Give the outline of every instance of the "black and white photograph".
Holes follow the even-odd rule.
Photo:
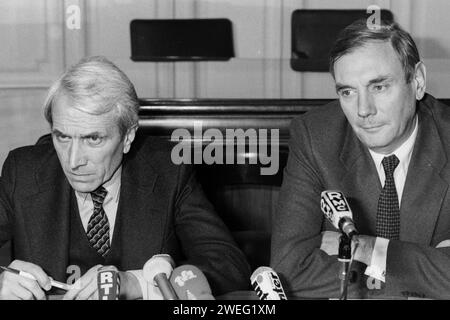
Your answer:
[[[147,307],[161,312],[159,319],[288,319],[296,308],[325,301],[335,310],[344,299],[356,305],[375,300],[450,300],[450,0],[0,0],[0,300],[63,300],[147,300]]]

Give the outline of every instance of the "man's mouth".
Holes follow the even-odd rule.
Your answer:
[[[380,124],[377,124],[379,125],[369,125],[361,126],[362,129],[366,131],[376,131],[382,127],[384,125]]]

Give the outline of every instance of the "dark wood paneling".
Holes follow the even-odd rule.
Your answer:
[[[289,128],[292,118],[325,104],[331,100],[313,100],[237,99],[171,100],[156,100],[146,99],[141,101],[140,120],[140,130],[146,134],[162,136],[170,141],[171,134],[175,129],[184,128],[188,130],[194,135],[194,123],[201,121],[203,131],[212,128],[219,129],[225,137],[225,129],[268,129],[279,129],[278,149],[279,165],[278,172],[273,175],[261,175],[261,164],[236,164],[237,152],[234,153],[235,164],[195,164],[199,179],[209,200],[213,203],[217,211],[232,232],[239,245],[246,255],[253,269],[259,266],[269,264],[270,252],[271,217],[275,210],[280,186],[282,182],[282,173],[287,160],[288,150]],[[200,137],[202,149],[211,142]],[[192,148],[199,137],[193,137],[190,141]],[[247,148],[244,152],[247,160],[249,155],[248,142],[246,140]],[[237,141],[225,140],[224,145],[233,144]]]
[[[307,99],[303,100],[287,99],[282,100],[272,99],[204,99],[200,100],[188,99],[161,100],[156,99],[141,99],[140,118],[140,128],[147,133],[169,137],[176,128],[185,128],[193,132],[194,122],[201,121],[203,129],[216,128],[222,130],[229,128],[240,128],[245,130],[249,128],[260,129],[280,129],[280,143],[287,144],[289,124],[293,117],[325,104],[332,100],[318,99]]]

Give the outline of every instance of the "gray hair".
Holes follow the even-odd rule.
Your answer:
[[[389,41],[397,54],[404,69],[405,77],[407,84],[411,81],[415,71],[415,66],[420,60],[419,53],[415,43],[410,34],[401,28],[397,23],[393,22],[388,23],[384,21],[376,28],[368,28],[366,19],[359,19],[354,22],[341,31],[331,51],[329,62],[331,75],[334,77],[334,66],[337,60],[343,56],[371,42],[378,41]]]
[[[52,116],[52,107],[53,103],[60,95],[68,98],[75,103],[76,107],[88,113],[98,115],[110,112],[116,110],[117,123],[122,137],[130,128],[138,125],[138,121],[139,103],[135,89],[128,77],[114,64],[103,56],[93,56],[82,59],[63,74],[50,88],[44,103],[44,115],[51,127],[53,125]],[[87,110],[83,107],[87,105],[95,105],[94,110]]]

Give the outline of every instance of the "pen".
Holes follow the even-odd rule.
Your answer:
[[[36,280],[36,278],[31,274],[27,272],[8,267],[2,266],[0,266],[0,269],[2,269],[5,271],[11,272],[19,275],[26,278],[37,281]],[[71,286],[67,284],[53,280],[53,278],[49,277],[50,278],[50,282],[53,287],[56,287],[67,291],[71,289]]]

